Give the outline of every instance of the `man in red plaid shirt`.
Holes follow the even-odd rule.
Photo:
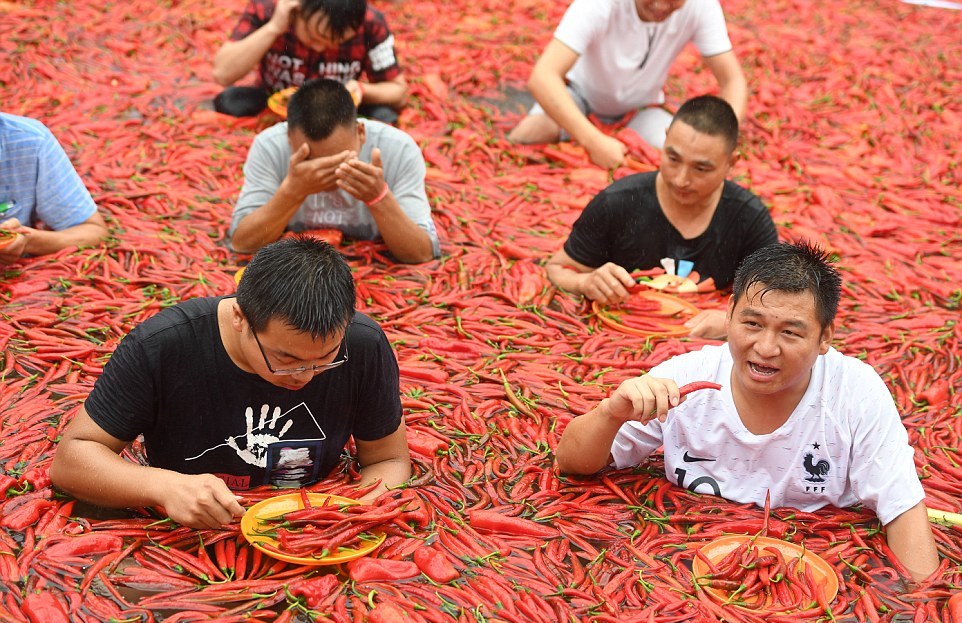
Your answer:
[[[214,58],[214,78],[220,85],[229,86],[248,74],[256,65],[260,69],[256,87],[231,86],[215,98],[215,108],[220,112],[236,116],[253,116],[263,111],[270,94],[318,77],[333,79],[343,83],[359,102],[359,115],[393,124],[407,96],[407,84],[396,59],[393,38],[382,13],[368,6],[366,0],[251,0],[230,37]]]

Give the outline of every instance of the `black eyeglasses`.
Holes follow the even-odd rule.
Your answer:
[[[310,370],[314,373],[320,372],[339,367],[348,361],[348,354],[346,338],[346,332],[341,345],[345,353],[342,358],[326,364],[307,366],[285,369],[274,369],[271,365],[253,327],[251,327],[251,332],[260,351],[267,367],[270,372],[276,375],[293,375],[302,373]]]

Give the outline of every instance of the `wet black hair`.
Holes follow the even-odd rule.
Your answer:
[[[309,23],[313,20],[314,16],[320,13],[327,17],[327,28],[332,36],[340,39],[348,29],[358,31],[363,23],[367,9],[367,0],[300,0],[300,13],[304,20]]]
[[[725,141],[729,153],[734,151],[737,146],[739,134],[739,123],[736,115],[730,104],[722,98],[712,95],[702,95],[685,101],[673,117],[672,124],[678,121],[684,122],[700,133],[722,137]]]
[[[331,336],[345,329],[355,314],[355,286],[351,270],[339,252],[331,245],[312,237],[295,236],[274,242],[257,251],[245,269],[237,288],[237,304],[255,332],[264,330],[271,319],[279,320],[296,330],[308,333],[314,338]]]
[[[287,114],[288,132],[299,129],[309,141],[318,141],[326,139],[339,127],[353,128],[356,123],[356,108],[352,97],[344,85],[334,80],[323,78],[306,81],[293,95],[288,103]]]
[[[841,284],[840,273],[830,264],[834,261],[829,254],[816,245],[803,241],[775,243],[757,250],[745,258],[736,271],[733,286],[733,304],[737,304],[738,300],[755,284],[761,285],[760,296],[772,290],[792,293],[811,292],[815,300],[817,317],[823,330],[835,319],[840,298]]]

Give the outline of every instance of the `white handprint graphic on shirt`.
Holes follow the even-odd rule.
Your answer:
[[[280,407],[275,407],[272,414],[268,419],[269,405],[265,404],[261,406],[260,416],[255,427],[253,407],[249,407],[245,410],[246,434],[242,437],[230,437],[226,440],[229,447],[235,450],[238,456],[248,464],[259,467],[265,467],[267,449],[270,444],[279,441],[293,424],[293,420],[288,417],[283,421],[279,423],[282,416]],[[243,446],[237,442],[240,438],[243,442]]]
[[[255,418],[254,407],[245,408],[245,433],[228,436],[224,442],[208,449],[196,456],[184,459],[189,461],[199,458],[208,452],[224,446],[233,449],[239,458],[249,465],[262,468],[266,467],[268,451],[270,446],[282,440],[297,418],[301,422],[311,421],[318,431],[313,439],[324,440],[326,436],[313,414],[304,402],[281,413],[281,407],[272,408],[267,404],[261,405],[259,416]]]

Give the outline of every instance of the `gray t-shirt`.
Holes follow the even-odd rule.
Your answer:
[[[434,257],[440,254],[438,238],[424,186],[426,167],[418,145],[409,135],[389,125],[366,119],[357,121],[365,125],[366,139],[360,150],[359,159],[370,163],[373,148],[380,148],[385,181],[405,214],[419,227],[427,232],[432,242]],[[268,202],[274,195],[287,174],[291,153],[286,122],[282,122],[263,131],[255,138],[244,166],[245,182],[233,211],[230,232],[231,238],[243,218]],[[351,238],[372,240],[380,238],[380,233],[367,205],[341,190],[319,193],[309,196],[290,220],[287,227],[292,231],[320,229],[338,229]]]

